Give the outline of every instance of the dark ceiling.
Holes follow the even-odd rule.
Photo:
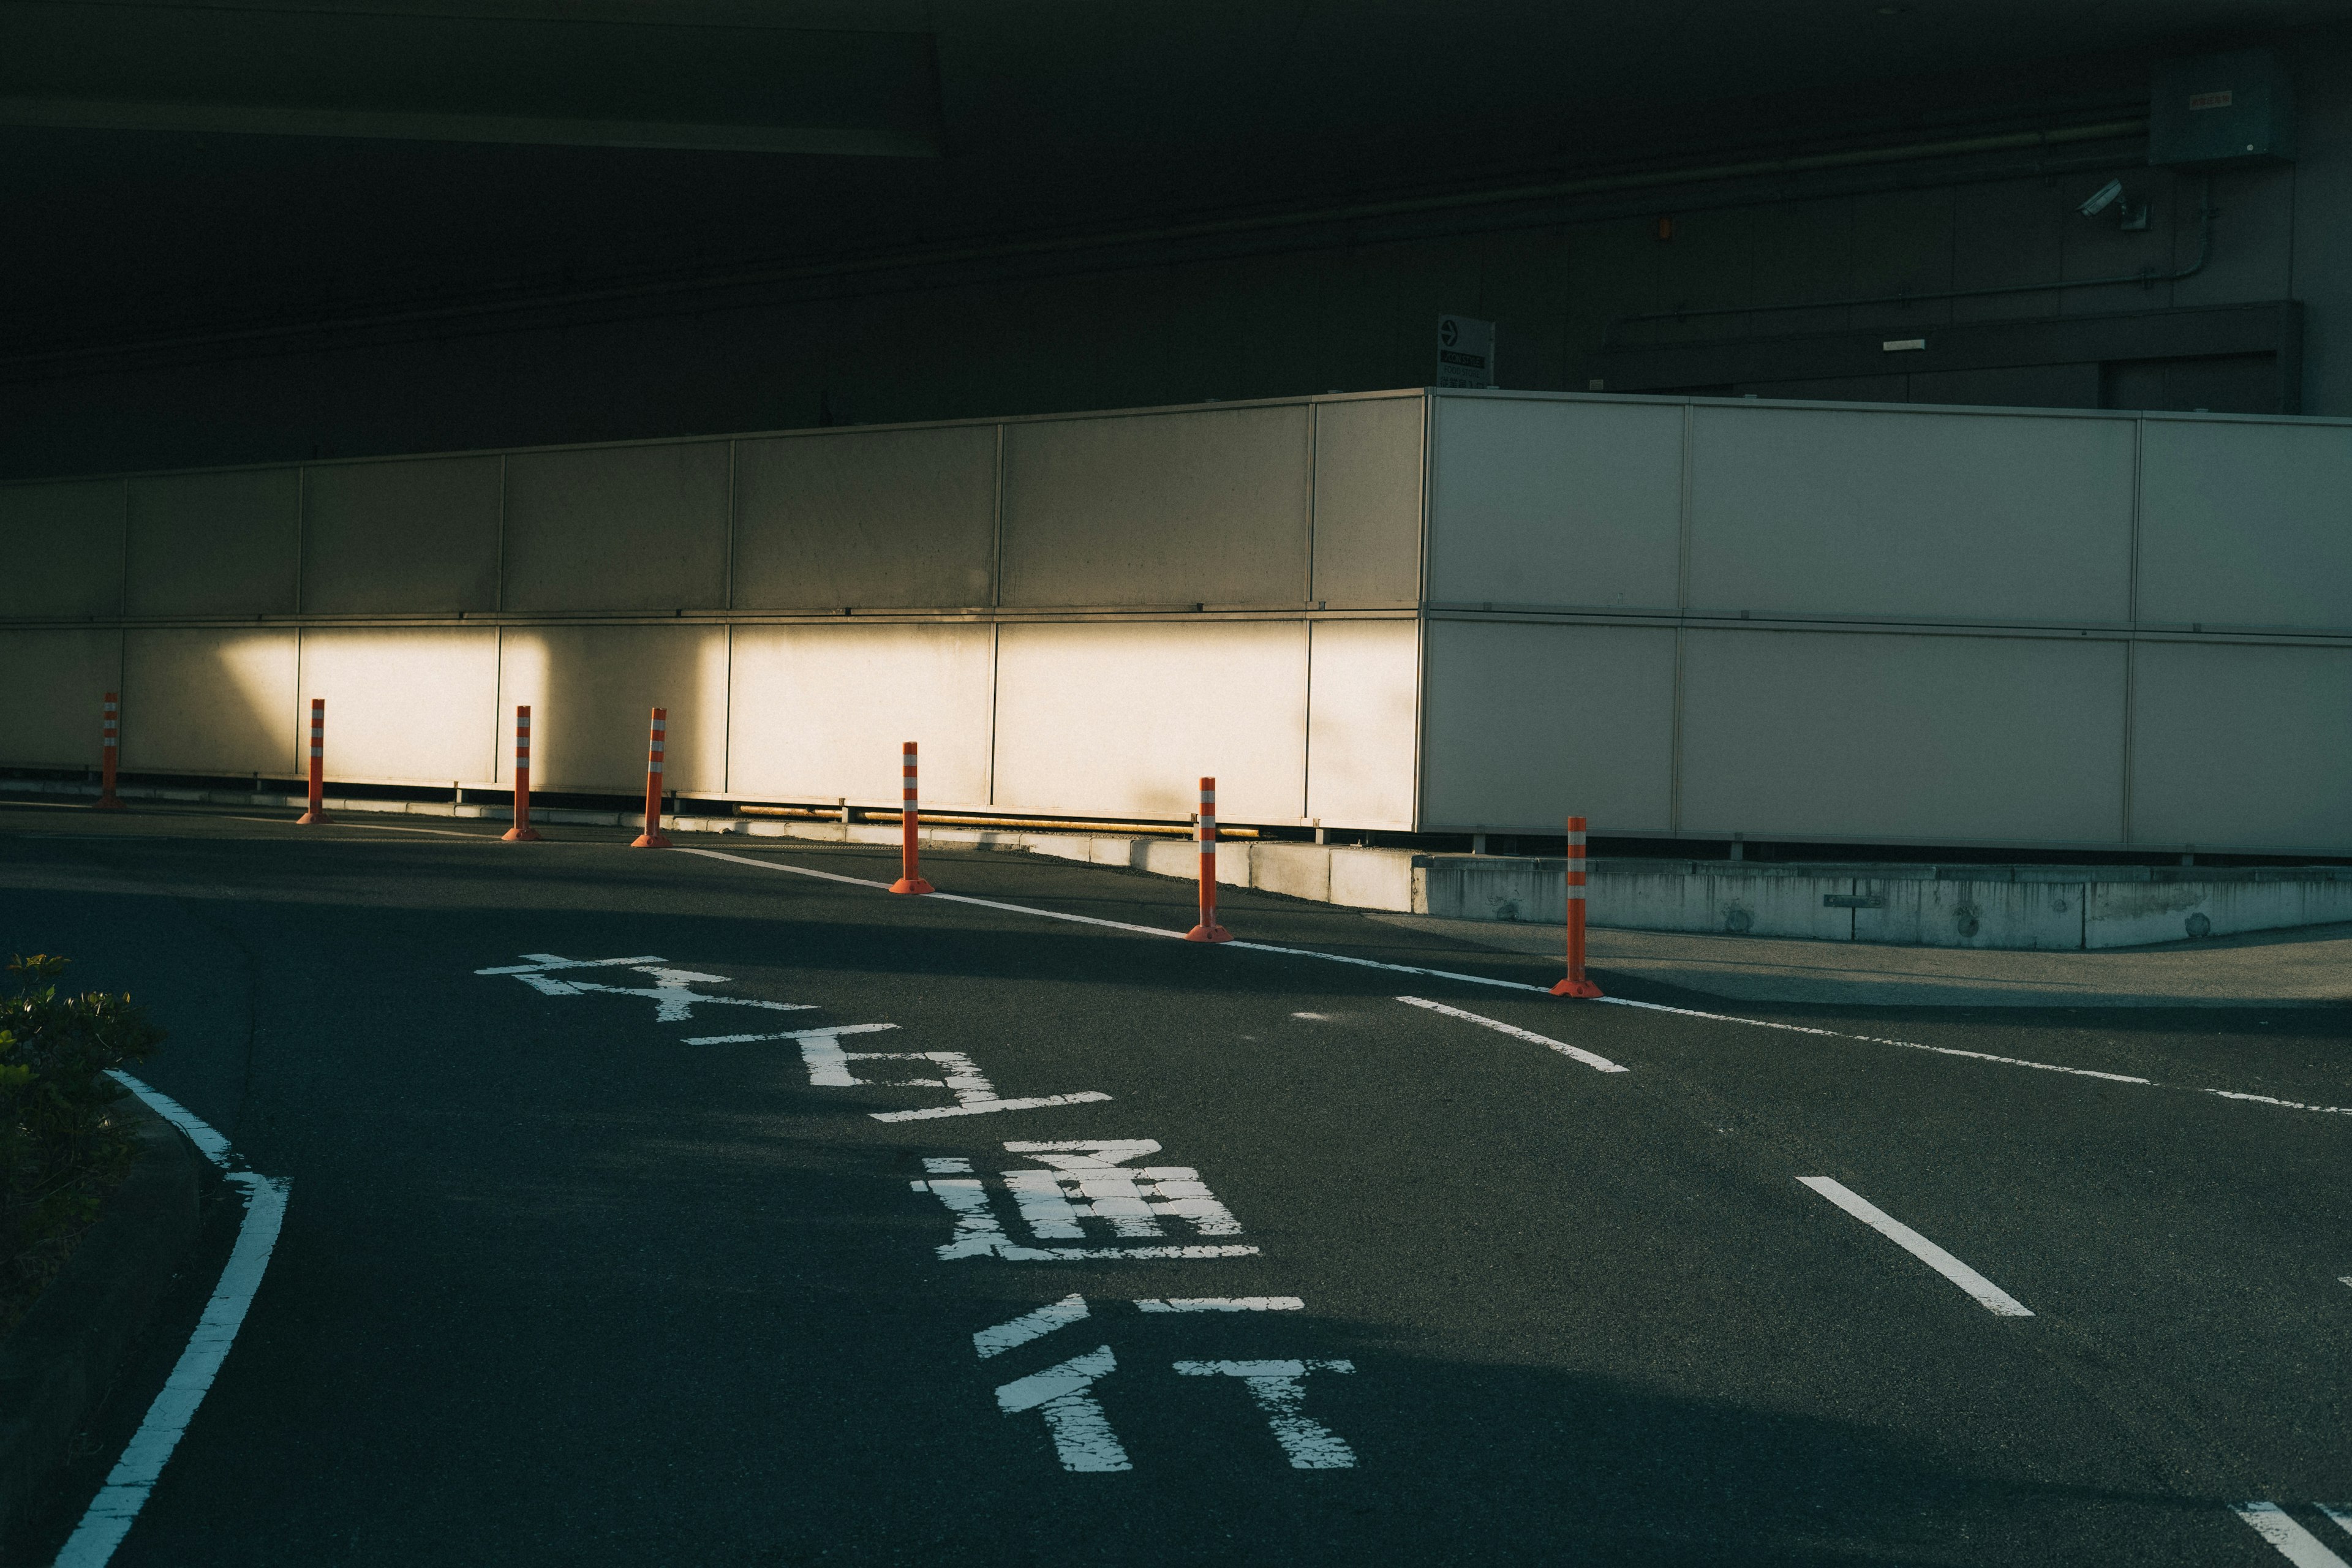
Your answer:
[[[1411,0],[1341,5],[1307,0],[906,0],[902,3],[567,0],[562,5],[401,3],[215,5],[0,0],[0,191],[10,235],[0,267],[0,356],[299,314],[576,288],[597,279],[1330,203],[1712,153],[2107,114],[2143,97],[2152,59],[2352,18],[2347,0]]]

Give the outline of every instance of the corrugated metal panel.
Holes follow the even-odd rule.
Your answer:
[[[100,480],[0,487],[0,616],[45,618],[119,614],[121,606],[124,536],[124,486],[121,480]]]
[[[296,752],[297,633],[290,629],[264,631],[205,628],[134,628],[124,634],[121,766],[129,771],[214,774],[261,773],[280,779],[294,775]]]
[[[1182,818],[1194,811],[1199,775],[1218,777],[1221,814],[1237,821],[1297,821],[1306,778],[1307,627],[1297,622],[1121,622],[1008,625],[1002,629],[997,710],[996,804],[1007,809],[1061,815],[1088,813]]]
[[[1428,595],[1433,603],[1671,611],[1677,602],[1683,410],[1675,405],[1438,397],[1433,416]]]
[[[2352,648],[2147,643],[2136,653],[2132,837],[2142,843],[2231,847],[2341,847],[2352,844]]]
[[[649,710],[656,705],[668,709],[665,785],[671,790],[719,792],[724,788],[728,711],[727,629],[723,627],[623,625],[506,628],[501,637],[500,709],[502,728],[510,725],[515,704],[533,706],[533,785],[548,789],[641,794],[645,781]],[[511,741],[498,750],[499,778],[510,778]]]
[[[963,607],[992,603],[997,435],[993,426],[842,433],[739,442],[735,486],[733,605],[744,609]]]
[[[1304,404],[1009,425],[1006,428],[1003,551],[1003,601],[1007,605],[1169,607],[1192,604],[1296,608],[1304,602],[1307,584],[1307,412]]]
[[[291,468],[137,479],[128,481],[129,554],[124,608],[133,616],[285,615],[296,610],[299,474]]]
[[[1316,409],[1312,597],[1336,609],[1410,605],[1418,602],[1421,545],[1423,398],[1416,397],[1330,403]]]
[[[0,735],[6,735],[8,759],[17,764],[42,767],[94,767],[100,764],[100,705],[104,690],[120,689],[121,633],[114,629],[64,628],[35,630],[0,630]]]
[[[1429,624],[1423,711],[1422,826],[1434,831],[1482,829],[1554,833],[1569,814],[1583,814],[1612,834],[1663,831],[1670,826],[1675,635],[1672,629],[1437,620]]]
[[[1414,620],[1320,621],[1311,626],[1306,816],[1338,826],[1409,829],[1412,826],[1415,716],[1419,637]]]
[[[500,514],[500,459],[492,457],[320,466],[306,468],[303,486],[302,609],[311,614],[409,614],[488,610],[497,607]]]
[[[2116,843],[2120,837],[2125,655],[2118,641],[1694,629],[1685,636],[1681,794],[1685,828],[1757,837],[1911,839],[2057,844]]]
[[[713,609],[724,607],[730,457],[728,443],[711,442],[592,448],[520,454],[508,458],[503,608],[528,611],[596,611]]]
[[[2133,428],[2131,420],[1865,410],[1703,405],[1694,408],[1689,606],[1696,611],[2116,625],[2128,616]]]
[[[2144,624],[2352,630],[2352,429],[2344,426],[2149,419],[2144,426],[2139,614]]]
[[[992,625],[907,625],[738,627],[733,637],[729,789],[737,793],[792,799],[849,799],[884,804],[899,798],[901,743],[912,740],[919,746],[921,800],[934,807],[988,805],[990,709],[995,629]]]
[[[436,784],[482,782],[495,776],[498,732],[498,632],[492,628],[371,628],[307,629],[301,637],[299,705],[321,697],[327,701],[329,764],[339,776]]]

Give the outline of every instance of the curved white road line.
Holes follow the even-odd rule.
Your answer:
[[[247,1171],[230,1171],[226,1179],[246,1194],[246,1211],[231,1256],[184,1352],[129,1444],[56,1560],[56,1568],[103,1568],[130,1529],[226,1359],[261,1282],[281,1227],[289,1183]],[[178,1103],[127,1074],[114,1071],[112,1077],[188,1135],[214,1163],[227,1168],[231,1152],[227,1140]]]

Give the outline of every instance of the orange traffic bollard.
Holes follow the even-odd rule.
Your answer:
[[[902,743],[902,875],[887,890],[901,894],[929,894],[936,889],[919,876],[919,866],[918,747],[916,742]]]
[[[119,694],[108,691],[103,697],[101,746],[101,795],[95,804],[96,809],[119,810],[125,808],[117,795],[117,780],[119,741]]]
[[[1580,816],[1567,818],[1566,901],[1567,976],[1550,990],[1553,995],[1583,998],[1600,998],[1603,993],[1586,976],[1586,818]]]
[[[329,820],[323,807],[323,752],[324,699],[314,698],[311,702],[308,782],[308,809],[298,820],[298,825],[316,825]]]
[[[1200,921],[1185,934],[1188,941],[1216,942],[1232,941],[1231,934],[1216,921],[1216,881],[1217,861],[1215,815],[1215,779],[1212,776],[1200,779],[1200,801],[1197,826],[1200,857],[1198,905]]]
[[[538,841],[541,837],[530,825],[530,706],[520,704],[516,710],[516,728],[512,826],[500,837],[507,841]]]
[[[644,830],[631,844],[632,847],[669,847],[672,844],[660,831],[661,803],[665,761],[667,710],[656,707],[651,710]]]

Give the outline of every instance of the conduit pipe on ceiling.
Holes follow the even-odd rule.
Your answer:
[[[329,330],[396,326],[653,298],[672,294],[1196,239],[1563,198],[2110,141],[2146,134],[2145,116],[2074,126],[1619,174],[1144,228],[1061,235],[1037,239],[926,248],[784,266],[757,266],[716,272],[651,279],[600,288],[327,318],[296,322],[1,356],[0,365],[26,366],[127,353],[263,342]]]
[[[2109,286],[2128,283],[2148,288],[2193,277],[2207,265],[2212,226],[2211,174],[2205,178],[2200,211],[2200,247],[2194,259],[2186,267],[2165,274],[2147,268],[2132,274],[1962,289],[1640,313],[1615,318],[1604,328],[1600,347],[1671,347],[1673,343],[1628,345],[1612,343],[1612,339],[1618,327],[1651,321],[1676,321],[1801,310],[1824,310],[1864,306],[1895,305]]]

